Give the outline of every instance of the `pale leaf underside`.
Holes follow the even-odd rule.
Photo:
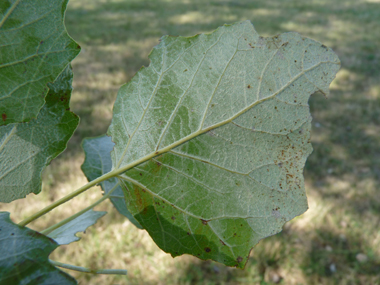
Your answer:
[[[271,38],[260,38],[249,21],[221,27],[211,34],[203,34],[188,38],[182,37],[164,37],[150,55],[151,65],[147,68],[142,68],[131,81],[120,89],[114,108],[114,116],[108,132],[116,144],[112,153],[113,167],[116,171],[129,170],[117,176],[124,187],[128,208],[161,248],[175,256],[188,253],[203,259],[211,259],[231,266],[244,267],[252,247],[261,239],[281,231],[283,224],[307,210],[302,171],[307,157],[312,150],[309,140],[311,119],[308,103],[309,96],[317,91],[327,94],[329,85],[340,67],[339,60],[333,51],[320,43],[293,33],[287,33]]]
[[[69,244],[76,241],[80,239],[76,234],[80,232],[84,232],[87,228],[96,223],[98,219],[107,214],[107,212],[101,211],[94,211],[91,209],[73,220],[62,226],[49,233],[48,236],[56,241],[60,245],[65,244]]]

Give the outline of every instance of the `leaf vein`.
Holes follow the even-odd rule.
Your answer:
[[[174,171],[175,172],[184,176],[195,183],[203,187],[212,192],[215,192],[219,194],[223,194],[223,193],[217,190],[213,189],[197,180],[195,178],[188,175],[175,168],[172,166],[165,164],[161,162],[159,162],[162,165]],[[156,161],[153,157],[152,160],[158,162],[157,159]]]
[[[184,91],[177,103],[175,108],[172,113],[166,125],[161,134],[156,147],[156,150],[158,150],[160,144],[167,130],[171,124],[174,117],[176,115],[180,105],[182,102],[188,91],[192,85],[195,78],[199,70],[200,65],[201,66],[205,59],[208,52],[218,43],[219,43],[220,39],[224,33],[222,33],[215,43],[208,48],[204,54],[204,55],[197,67],[196,71],[195,71],[190,83],[186,90],[184,90]]]

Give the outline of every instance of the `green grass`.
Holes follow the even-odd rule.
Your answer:
[[[122,268],[130,271],[127,277],[70,273],[83,284],[273,284],[277,275],[281,284],[380,284],[380,48],[380,0],[345,0],[277,1],[271,0],[249,1],[226,0],[200,1],[179,0],[175,1],[70,0],[65,22],[69,33],[82,47],[82,53],[73,61],[74,77],[74,89],[71,109],[81,117],[80,126],[69,143],[67,151],[54,161],[45,172],[42,194],[1,206],[1,210],[9,210],[17,222],[87,182],[80,170],[84,156],[79,144],[84,137],[100,135],[106,132],[112,117],[112,108],[118,88],[130,79],[142,66],[150,64],[147,56],[160,37],[167,34],[191,36],[197,33],[211,31],[223,24],[250,19],[261,36],[270,36],[289,31],[295,31],[317,40],[334,49],[341,59],[342,67],[331,87],[331,93],[327,101],[321,94],[312,95],[310,102],[313,119],[312,141],[314,150],[306,165],[305,176],[310,209],[303,215],[286,224],[282,233],[262,241],[253,249],[245,270],[230,268],[208,261],[202,261],[190,256],[183,256],[173,259],[156,246],[145,231],[138,230],[113,209],[108,201],[96,208],[110,212],[83,235],[82,241],[60,248],[53,253],[52,258],[59,261],[94,268]],[[30,227],[42,229],[85,207],[100,197],[101,191],[95,188],[33,223]],[[360,262],[357,257],[361,252],[368,260]]]

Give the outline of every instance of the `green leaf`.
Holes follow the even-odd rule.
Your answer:
[[[111,138],[105,135],[97,137],[84,139],[82,143],[82,147],[85,153],[85,160],[81,167],[88,180],[91,181],[111,171],[112,165],[111,155],[110,154],[115,144],[112,142]],[[106,195],[113,187],[118,187],[112,194],[110,200],[119,212],[121,214],[128,218],[136,227],[142,229],[142,227],[127,208],[123,191],[119,185],[117,178],[110,178],[100,184]]]
[[[0,212],[0,246],[1,250],[0,263],[0,284],[39,284],[43,285],[52,284],[77,284],[74,278],[58,269],[49,263],[48,257],[52,251],[58,247],[58,244],[53,240],[37,232],[24,227],[19,226],[10,220],[8,212]]]
[[[23,198],[30,193],[38,194],[41,190],[41,178],[42,172],[52,159],[59,155],[66,147],[67,142],[75,130],[79,122],[78,116],[69,111],[69,104],[72,88],[72,79],[73,75],[70,66],[67,66],[54,83],[47,85],[50,89],[46,99],[46,103],[40,112],[37,119],[34,119],[27,123],[16,123],[0,127],[0,202],[10,202],[16,199]]]
[[[54,81],[57,77],[68,64],[80,51],[79,45],[68,36],[64,24],[64,14],[68,0],[0,0],[0,112],[1,116],[0,126],[12,123],[26,122],[36,117],[44,103],[48,90],[46,83]]]
[[[308,207],[304,188],[303,169],[307,157],[312,151],[310,140],[310,125],[311,119],[308,103],[309,96],[317,91],[327,94],[329,86],[340,66],[339,60],[333,51],[320,43],[293,33],[286,33],[274,37],[264,38],[258,35],[249,21],[222,26],[212,33],[197,35],[193,37],[163,37],[159,45],[154,48],[149,57],[151,62],[148,68],[142,68],[129,83],[120,88],[114,108],[112,123],[108,131],[116,145],[112,153],[113,168],[125,190],[128,208],[161,249],[176,256],[188,253],[203,259],[211,259],[227,265],[243,268],[247,262],[251,248],[264,238],[280,232],[284,223],[305,212]]]
[[[75,235],[79,232],[84,232],[88,227],[96,223],[98,219],[107,214],[107,212],[101,211],[97,211],[89,210],[83,214],[66,224],[56,229],[48,234],[48,236],[54,239],[59,245],[68,244],[79,240],[80,238]]]

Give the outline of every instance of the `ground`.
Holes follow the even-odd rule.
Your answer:
[[[82,53],[73,61],[74,87],[71,110],[80,115],[81,123],[64,153],[54,160],[44,173],[42,193],[5,205],[0,209],[10,211],[12,219],[17,222],[86,183],[86,179],[80,169],[84,156],[80,143],[84,137],[100,135],[106,132],[112,117],[112,108],[118,88],[129,80],[143,66],[149,64],[147,56],[160,37],[167,34],[190,36],[198,33],[212,31],[222,24],[249,19],[262,36],[270,36],[289,31],[295,31],[331,47],[341,59],[342,67],[331,87],[328,100],[320,94],[313,95],[310,102],[313,119],[312,140],[314,151],[308,159],[305,170],[306,188],[310,209],[303,215],[286,224],[282,233],[261,241],[253,250],[245,270],[229,268],[214,262],[202,261],[190,256],[182,256],[174,259],[156,246],[146,232],[137,229],[118,213],[108,201],[95,208],[110,212],[84,234],[81,241],[58,249],[51,256],[53,260],[94,268],[120,268],[128,270],[128,276],[94,275],[69,272],[83,284],[272,284],[278,282],[282,284],[380,284],[380,59],[380,0],[342,0],[280,1],[268,0],[252,1],[222,0],[133,1],[119,0],[70,0],[66,16],[67,31],[82,47]],[[43,229],[87,206],[101,196],[100,188],[93,189],[31,224],[34,229]]]

